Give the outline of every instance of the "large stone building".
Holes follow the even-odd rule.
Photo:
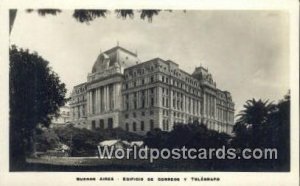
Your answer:
[[[107,51],[100,53],[85,83],[75,86],[71,96],[72,100],[70,101],[72,121],[79,126],[91,129],[102,128],[110,128],[121,127],[128,131],[144,135],[150,130],[155,128],[159,128],[166,131],[171,131],[174,124],[181,123],[186,123],[198,121],[204,124],[209,128],[222,132],[231,133],[234,122],[234,104],[231,96],[229,92],[218,89],[211,75],[206,68],[201,67],[197,67],[191,75],[179,68],[179,65],[172,61],[157,58],[141,63],[136,54],[118,46]]]
[[[58,127],[65,126],[67,122],[69,122],[71,117],[70,116],[70,107],[68,105],[64,105],[66,106],[63,106],[59,108],[59,112],[58,116],[52,116],[51,118],[51,122],[50,127]]]

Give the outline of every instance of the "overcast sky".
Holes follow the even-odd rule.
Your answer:
[[[87,25],[78,22],[72,17],[72,11],[63,11],[60,15],[43,17],[33,13],[28,13],[19,10],[14,25],[11,35],[10,42],[20,47],[35,51],[45,59],[49,61],[52,68],[66,84],[69,94],[73,86],[86,81],[87,76],[100,52],[116,46],[117,42],[123,47],[134,52],[137,51],[141,62],[157,57],[174,60],[185,71],[192,73],[195,67],[201,64],[211,72],[218,88],[231,92],[236,106],[236,115],[246,100],[253,98],[259,98],[277,101],[285,95],[289,88],[289,45],[288,14],[277,11],[188,11],[184,13],[183,11],[163,12],[153,18],[152,23],[141,19],[136,15],[134,19],[120,19],[112,12],[105,18],[99,18]]]

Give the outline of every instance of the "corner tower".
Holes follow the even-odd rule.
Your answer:
[[[121,96],[121,89],[123,81],[123,73],[125,68],[138,64],[139,60],[136,54],[119,46],[113,48],[99,54],[93,66],[91,73],[88,74],[87,81],[87,102],[88,128],[93,129],[98,128],[102,129],[107,128],[114,128],[119,126],[120,119],[121,103],[122,103]]]

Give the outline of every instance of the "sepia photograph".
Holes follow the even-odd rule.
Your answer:
[[[142,7],[130,8],[112,8],[108,6],[89,8],[37,7],[7,8],[7,46],[8,100],[7,134],[3,139],[7,139],[7,175],[2,178],[23,177],[28,174],[39,180],[53,176],[53,180],[73,183],[81,185],[87,183],[134,184],[148,183],[197,184],[212,183],[224,185],[234,185],[238,183],[237,175],[242,175],[239,184],[246,172],[253,180],[244,184],[249,185],[257,185],[257,180],[269,179],[276,174],[280,175],[275,180],[299,171],[299,146],[298,121],[299,114],[294,115],[298,108],[298,101],[299,88],[295,86],[299,74],[294,54],[295,50],[292,32],[294,20],[289,9],[191,9],[185,7],[173,8],[146,8]],[[56,179],[56,173],[61,174],[60,179]],[[282,185],[283,181],[277,181],[277,185]],[[299,178],[288,182],[296,183]]]
[[[288,15],[285,11],[226,11],[164,10],[87,10],[30,9],[26,10],[10,10],[10,161],[10,171],[189,171],[289,171],[290,163],[290,111]]]

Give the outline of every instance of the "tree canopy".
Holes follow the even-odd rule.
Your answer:
[[[64,105],[67,100],[65,97],[67,91],[64,83],[61,82],[57,74],[48,66],[49,62],[44,59],[36,53],[32,53],[28,50],[20,49],[15,46],[11,46],[9,53],[10,55],[9,89],[10,101],[9,99],[10,107],[10,123],[11,157],[24,156],[24,152],[30,153],[32,146],[32,134],[35,130],[37,125],[41,125],[48,126],[52,115],[58,115],[59,108]]]

